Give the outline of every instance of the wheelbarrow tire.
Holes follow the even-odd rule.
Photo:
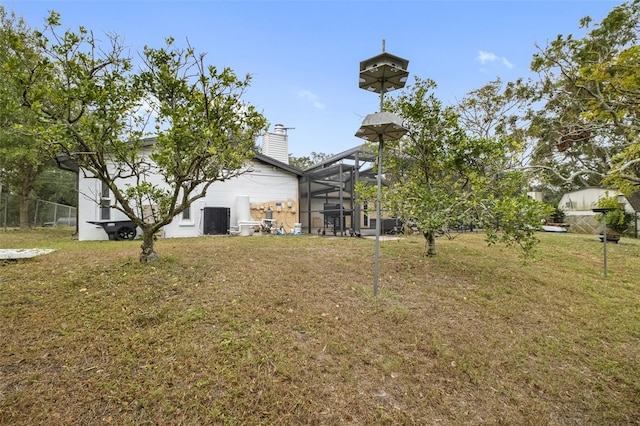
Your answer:
[[[135,238],[136,234],[136,230],[132,228],[127,226],[122,226],[124,227],[119,228],[116,233],[116,239],[119,240],[132,240]]]

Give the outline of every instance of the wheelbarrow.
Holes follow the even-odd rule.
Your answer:
[[[128,240],[132,240],[136,237],[137,233],[136,226],[134,222],[129,220],[124,220],[122,221],[87,221],[89,223],[97,225],[102,226],[104,230],[107,234],[110,240],[115,240],[119,241]]]

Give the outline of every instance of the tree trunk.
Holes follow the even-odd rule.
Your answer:
[[[20,188],[20,192],[18,196],[19,200],[19,210],[20,228],[31,228],[31,222],[29,217],[28,202],[29,196],[31,195],[38,172],[29,167],[25,172]],[[35,219],[33,224],[35,227]]]
[[[22,193],[18,195],[19,211],[19,224],[20,228],[29,228],[31,224],[30,225],[28,206],[28,196],[24,196]]]
[[[149,263],[157,261],[159,257],[154,249],[154,245],[155,233],[147,230],[143,230],[142,239],[142,243],[141,247],[142,251],[139,259],[141,263]]]
[[[435,232],[433,231],[427,231],[423,233],[423,234],[426,241],[426,252],[427,256],[435,256],[436,254],[436,245]]]

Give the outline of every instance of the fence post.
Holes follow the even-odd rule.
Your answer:
[[[8,199],[9,197],[7,193],[5,197],[4,217],[4,227],[5,233],[7,229],[7,225]]]
[[[33,226],[35,228],[37,225],[38,210],[39,204],[39,200],[36,199],[36,203],[35,210]]]

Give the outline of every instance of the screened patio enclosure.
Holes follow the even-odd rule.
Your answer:
[[[375,185],[376,181],[376,170],[375,166],[376,154],[369,146],[361,145],[333,156],[305,170],[303,176],[299,178],[299,195],[300,217],[303,233],[324,233],[328,235],[375,235],[375,206],[359,205],[355,200],[354,190],[356,182],[363,181],[370,182]]]

